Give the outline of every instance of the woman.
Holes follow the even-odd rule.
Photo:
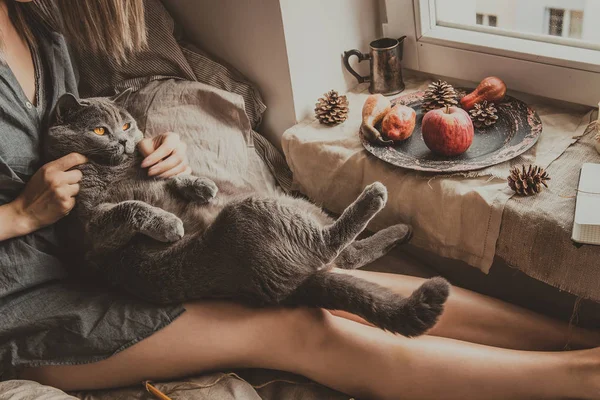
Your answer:
[[[19,4],[12,0],[0,0],[0,26],[3,62],[0,66],[0,235],[0,363],[5,379],[17,371],[20,378],[31,379],[67,390],[87,390],[135,384],[145,379],[164,380],[220,368],[256,367],[285,370],[301,374],[343,392],[365,398],[396,399],[511,399],[600,398],[600,349],[565,352],[542,352],[562,349],[569,336],[572,347],[589,348],[600,346],[600,334],[576,329],[570,333],[566,325],[501,302],[454,287],[442,319],[426,338],[410,339],[392,335],[366,325],[356,316],[309,309],[252,309],[224,302],[199,302],[164,308],[154,307],[116,294],[97,291],[69,281],[59,260],[52,225],[69,212],[75,203],[81,173],[69,169],[86,161],[82,155],[73,154],[42,166],[38,149],[47,114],[60,93],[76,90],[74,74],[61,36],[48,30],[57,28],[52,9],[39,0],[34,4]],[[75,46],[84,46],[120,59],[145,45],[141,1],[95,0],[75,3],[59,2],[66,31]],[[150,175],[166,177],[185,171],[184,145],[171,133],[141,144]],[[407,295],[422,282],[417,278],[360,271],[338,271],[357,275]]]

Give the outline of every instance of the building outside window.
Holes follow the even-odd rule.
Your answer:
[[[437,19],[438,24],[452,24],[497,27],[507,31],[567,38],[589,41],[600,44],[600,23],[594,20],[594,15],[598,16],[600,11],[600,0],[470,0],[435,0]]]
[[[391,38],[409,33],[414,30],[415,42],[405,42],[406,64],[409,68],[431,74],[458,79],[471,80],[489,75],[505,76],[513,89],[548,97],[593,106],[598,104],[598,88],[600,84],[600,0],[416,0],[409,2],[402,0],[385,0],[388,22],[383,29]],[[407,3],[414,13],[407,12]]]
[[[553,8],[548,8],[548,12],[549,14],[548,19],[548,23],[547,34],[554,36],[563,36],[564,16],[566,10]]]
[[[546,29],[547,34],[554,36],[565,37],[576,39],[582,39],[583,33],[584,12],[577,10],[568,10],[552,8],[548,8],[547,13],[548,25]]]
[[[485,25],[493,27],[497,27],[497,21],[498,19],[496,15],[485,15],[477,12],[476,17],[476,24],[479,25]]]
[[[576,39],[582,39],[583,34],[583,30],[584,12],[580,11],[570,10],[570,22],[569,37]]]

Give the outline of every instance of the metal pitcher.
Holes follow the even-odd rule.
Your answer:
[[[386,38],[379,39],[370,43],[370,52],[365,54],[357,50],[352,50],[344,52],[343,56],[345,66],[350,73],[357,78],[359,83],[370,82],[370,87],[369,89],[371,93],[379,93],[388,96],[400,93],[405,89],[402,72],[401,63],[403,56],[403,42],[406,36],[404,36],[398,39]],[[357,56],[360,62],[366,60],[370,60],[370,75],[364,77],[360,75],[350,66],[349,62],[350,56]]]

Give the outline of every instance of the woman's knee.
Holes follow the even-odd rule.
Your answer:
[[[282,317],[284,319],[283,323],[287,330],[292,349],[297,353],[308,354],[312,352],[317,351],[326,345],[332,334],[332,330],[333,326],[332,322],[333,316],[325,310],[316,308],[297,308],[295,309],[288,309]]]
[[[232,303],[191,303],[185,306],[190,315],[188,319],[189,323],[204,331],[204,335],[212,338],[213,343],[217,340],[221,342],[218,347],[227,347],[227,353],[234,353],[238,356],[245,355],[255,359],[259,358],[268,353],[275,357],[308,352],[320,348],[327,339],[331,328],[331,320],[333,316],[325,310],[314,308],[251,308]]]

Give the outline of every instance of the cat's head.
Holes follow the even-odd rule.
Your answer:
[[[46,155],[49,159],[56,159],[75,151],[86,156],[92,161],[100,164],[111,165],[121,164],[134,155],[137,143],[143,139],[143,134],[138,128],[136,122],[121,104],[130,94],[129,90],[112,99],[108,98],[97,98],[79,99],[68,93],[60,97],[50,117],[50,128],[44,144]]]

